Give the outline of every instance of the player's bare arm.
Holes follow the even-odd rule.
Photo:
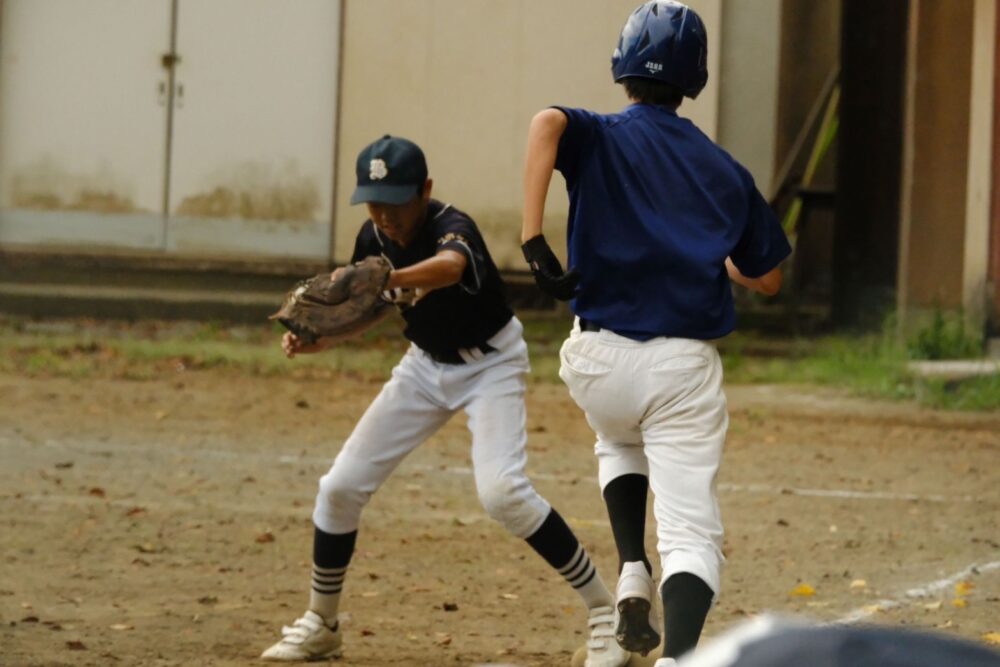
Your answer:
[[[560,139],[567,125],[567,118],[559,109],[548,108],[535,115],[529,126],[526,156],[523,178],[524,204],[522,219],[522,243],[542,234],[544,208],[555,162]]]
[[[556,161],[560,139],[568,124],[567,116],[559,109],[549,108],[536,114],[529,127],[523,182],[524,192],[524,205],[522,217],[522,251],[538,285],[543,291],[559,300],[569,300],[576,296],[580,275],[571,267],[564,272],[561,263],[548,244],[542,232],[545,203],[549,186]]]
[[[754,291],[770,296],[776,295],[782,286],[783,276],[780,267],[776,267],[762,276],[757,278],[749,278],[743,275],[735,265],[730,258],[726,258],[726,268],[729,276],[732,281]]]
[[[449,249],[445,249],[438,252],[435,256],[401,269],[394,270],[390,273],[387,285],[387,289],[400,288],[418,289],[428,291],[450,286],[458,283],[461,279],[468,263],[467,257],[460,252]]]

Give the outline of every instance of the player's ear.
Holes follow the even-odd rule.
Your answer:
[[[429,201],[431,195],[433,183],[432,179],[428,178],[425,182],[422,189],[421,193],[421,197],[425,204]]]

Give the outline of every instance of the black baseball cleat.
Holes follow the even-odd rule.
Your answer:
[[[660,645],[660,635],[656,629],[658,622],[654,606],[657,597],[657,588],[643,561],[624,562],[616,590],[617,608],[619,616],[615,637],[621,647],[629,652],[637,652],[645,656]]]
[[[651,603],[643,598],[626,598],[618,602],[619,620],[615,635],[617,641],[622,648],[631,652],[636,652],[645,656],[660,645],[660,635],[650,624]]]

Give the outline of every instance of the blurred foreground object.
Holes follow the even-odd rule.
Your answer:
[[[768,615],[763,615],[733,628],[679,661],[679,667],[956,667],[1000,667],[1000,654],[980,645],[936,634],[887,627],[831,625],[812,625],[803,621]]]

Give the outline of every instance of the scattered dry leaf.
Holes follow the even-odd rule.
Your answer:
[[[982,639],[988,644],[995,645],[1000,645],[1000,632],[989,632],[982,635]]]
[[[968,603],[965,599],[957,598],[951,601],[952,607],[959,608],[964,608],[968,606]]]
[[[255,539],[256,542],[261,544],[275,542],[275,536],[269,531],[265,531],[257,536]]]
[[[807,597],[812,596],[816,594],[815,588],[808,584],[804,583],[799,585],[790,591],[789,595],[803,597]]]
[[[859,589],[863,589],[867,587],[867,582],[863,579],[854,579],[850,584],[850,589],[854,590]]]
[[[134,629],[134,626],[122,623],[117,623],[109,626],[110,629],[117,631],[121,631],[130,630]]]
[[[76,640],[66,641],[66,648],[73,650],[86,650],[87,647],[80,641]]]
[[[972,582],[961,581],[955,584],[955,591],[956,595],[960,597],[968,595],[976,586]]]
[[[939,600],[935,602],[929,603],[923,605],[924,609],[930,611],[935,611],[939,610],[942,606],[942,601]]]
[[[500,595],[501,599],[512,600],[516,600],[520,597],[516,594],[509,593],[505,593]]]

